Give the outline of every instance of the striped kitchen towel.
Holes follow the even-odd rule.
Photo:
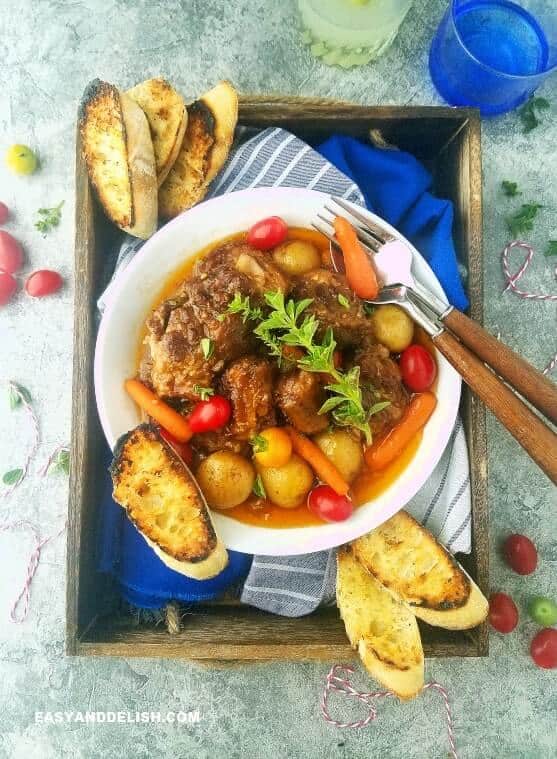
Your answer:
[[[268,186],[305,187],[341,196],[364,206],[364,199],[360,188],[347,176],[306,143],[281,128],[271,128],[255,133],[251,130],[241,130],[225,166],[208,193],[209,197],[253,187]],[[255,556],[241,595],[243,602],[280,615],[294,617],[309,614],[319,605],[331,602],[334,598],[335,568],[334,551],[286,557]],[[457,420],[451,439],[437,467],[424,487],[406,508],[453,552],[469,552],[471,543],[471,498],[467,446],[461,421]],[[116,256],[114,277],[128,263],[142,245],[141,241],[127,237]],[[110,284],[99,300],[99,308],[102,313],[110,296]]]

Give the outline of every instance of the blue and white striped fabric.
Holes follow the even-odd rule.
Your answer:
[[[266,186],[304,187],[334,194],[363,205],[363,196],[356,184],[303,141],[281,128],[271,128],[255,133],[251,130],[242,130],[225,166],[208,193],[209,197],[253,187]],[[334,601],[335,569],[334,551],[287,557],[256,556],[241,595],[243,602],[280,615],[294,617],[310,614],[317,606]],[[407,509],[453,552],[469,552],[471,545],[471,498],[468,455],[462,423],[458,420],[449,443],[435,471]],[[118,252],[115,276],[135,254],[142,242],[128,236]],[[110,295],[110,285],[98,301],[101,313]]]

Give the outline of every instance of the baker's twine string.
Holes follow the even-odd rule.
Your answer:
[[[39,475],[42,479],[47,475],[57,456],[63,451],[68,452],[70,447],[66,444],[59,444],[52,452],[47,460],[45,464],[39,471]]]
[[[524,241],[518,240],[514,240],[506,245],[502,253],[502,265],[505,278],[507,283],[505,288],[504,293],[510,290],[519,297],[527,300],[546,301],[557,301],[557,294],[540,293],[527,291],[519,288],[517,284],[527,271],[534,256],[534,248],[529,244]],[[512,250],[523,250],[526,254],[523,262],[515,274],[511,274],[509,261]],[[557,352],[548,363],[543,370],[543,374],[549,374],[557,365]],[[557,268],[554,273],[557,277]]]
[[[5,522],[0,524],[0,532],[5,532],[20,529],[28,529],[33,537],[34,545],[28,561],[26,576],[23,587],[12,605],[10,612],[10,618],[15,623],[22,623],[28,615],[30,602],[30,588],[39,563],[42,549],[46,544],[58,537],[63,533],[66,527],[66,522],[56,534],[41,538],[35,525],[27,520],[20,520],[9,523]]]
[[[359,729],[365,727],[377,718],[377,710],[372,700],[376,699],[390,697],[396,698],[396,694],[391,691],[383,690],[368,692],[357,691],[350,683],[349,676],[354,673],[354,668],[349,665],[335,664],[328,673],[321,703],[321,711],[324,718],[328,723],[338,728],[352,728]],[[333,691],[355,699],[366,705],[369,710],[368,714],[365,718],[349,722],[344,722],[333,719],[330,714],[328,704],[329,695]],[[445,688],[433,680],[423,686],[422,692],[431,689],[435,690],[441,694],[444,702],[448,740],[450,749],[449,754],[453,759],[458,759],[454,731],[452,714],[448,694]]]
[[[33,436],[32,443],[22,467],[22,471],[21,476],[6,489],[2,493],[0,497],[4,500],[9,497],[27,476],[31,462],[38,448],[39,444],[40,436],[38,419],[30,402],[29,402],[16,383],[10,381],[8,384],[9,389],[18,397],[26,414],[31,424]]]

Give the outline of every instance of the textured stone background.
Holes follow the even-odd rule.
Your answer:
[[[25,244],[28,268],[53,267],[65,274],[68,285],[60,296],[32,303],[21,297],[0,313],[0,382],[13,378],[30,388],[41,419],[42,441],[35,469],[57,443],[69,438],[72,316],[74,128],[77,103],[86,81],[96,75],[127,87],[148,76],[164,74],[189,96],[200,92],[222,77],[230,78],[240,90],[340,97],[368,104],[435,104],[439,101],[427,74],[427,47],[447,1],[417,0],[390,52],[375,65],[348,72],[328,68],[313,59],[297,40],[294,2],[230,1],[2,0],[0,20],[0,152],[15,141],[31,144],[40,153],[42,170],[31,178],[16,179],[0,168],[0,197],[17,212],[9,227]],[[432,693],[404,706],[382,703],[378,722],[362,731],[342,732],[327,726],[319,715],[318,702],[327,669],[325,664],[254,666],[216,672],[179,662],[140,660],[71,660],[64,657],[64,538],[45,548],[32,593],[32,607],[27,621],[19,627],[8,621],[9,607],[24,575],[29,546],[28,534],[0,535],[2,578],[0,585],[0,757],[95,759],[115,756],[236,757],[445,757],[447,748],[440,704]],[[526,621],[512,637],[492,636],[489,660],[436,660],[427,663],[427,674],[446,685],[452,697],[462,758],[557,757],[557,693],[555,673],[534,668],[527,651],[535,627]],[[527,199],[546,204],[531,240],[540,247],[557,235],[556,78],[542,89],[555,105],[546,125],[525,137],[514,114],[483,124],[484,161],[486,324],[540,368],[557,348],[554,304],[526,304],[511,295],[501,296],[500,248],[505,241],[504,218],[508,204],[497,189],[502,178],[518,180]],[[521,604],[534,591],[556,596],[555,490],[493,419],[489,421],[492,587],[510,591]],[[198,727],[34,725],[34,710],[89,709],[158,710],[200,708],[205,720]],[[31,476],[12,499],[0,505],[1,517],[29,518],[40,523],[44,534],[54,533],[63,522],[66,505],[66,481],[53,477],[41,482]],[[502,536],[513,529],[528,532],[540,548],[540,569],[527,581],[506,570],[495,550]],[[20,462],[27,442],[21,417],[10,413],[1,398],[0,466],[4,471]],[[44,240],[32,226],[37,207],[65,201],[62,226]],[[528,276],[532,288],[554,289],[552,262],[539,253]]]

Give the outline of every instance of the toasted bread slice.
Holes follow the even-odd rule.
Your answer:
[[[80,128],[84,154],[90,178],[106,214],[119,228],[145,240],[155,231],[157,219],[157,187],[154,152],[147,119],[138,105],[112,85],[97,79],[91,82],[85,90],[80,111]]]
[[[386,687],[392,690],[402,699],[410,699],[420,692],[424,684],[424,657],[419,630],[414,615],[407,605],[398,600],[375,579],[355,558],[349,546],[342,546],[337,552],[337,602],[351,645],[357,650],[367,671]]]
[[[378,581],[411,606],[416,616],[433,625],[451,629],[467,629],[479,624],[487,617],[488,603],[479,589],[444,547],[408,513],[402,510],[376,529],[352,542],[351,546],[356,558]]]
[[[164,441],[155,427],[148,424],[142,424],[118,440],[111,469],[114,489],[113,494],[115,500],[125,508],[129,518],[163,562],[172,569],[194,579],[208,579],[220,573],[228,563],[228,555],[224,546],[217,536],[207,506],[196,482],[187,468],[170,446]]]
[[[159,190],[159,213],[166,218],[170,218],[193,206],[205,196],[209,185],[223,166],[231,146],[238,115],[238,97],[236,91],[229,82],[222,81],[188,108],[188,124],[179,154],[166,180]]]
[[[129,90],[125,93],[130,97],[141,107],[147,118],[151,132],[154,150],[158,187],[162,185],[173,165],[179,153],[187,126],[188,116],[183,97],[175,90],[169,82],[162,78],[155,78],[144,81]]]

